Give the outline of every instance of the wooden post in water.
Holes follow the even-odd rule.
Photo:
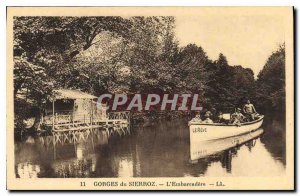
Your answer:
[[[56,146],[55,135],[52,135],[53,139],[53,150],[54,160],[56,160]]]
[[[90,123],[92,126],[93,122],[93,99],[91,99],[91,103],[90,112]]]
[[[73,106],[72,119],[72,125],[74,128],[74,120],[75,106],[75,98],[73,101]]]
[[[52,114],[52,131],[54,131],[55,118],[54,120],[55,116],[55,101],[53,98],[52,103],[52,111],[53,109]]]
[[[91,99],[92,108],[91,106],[92,110],[92,125],[94,121],[94,112],[93,99]]]

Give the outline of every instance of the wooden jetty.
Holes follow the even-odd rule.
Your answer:
[[[125,125],[130,124],[130,112],[125,111],[123,112],[115,112],[107,113],[105,105],[101,105],[102,110],[97,105],[97,97],[77,90],[61,89],[56,91],[55,89],[51,105],[48,106],[45,113],[42,117],[41,122],[41,129],[50,130],[53,132],[66,132],[81,131],[93,129],[110,126],[114,126]]]

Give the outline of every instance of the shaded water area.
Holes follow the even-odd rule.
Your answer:
[[[214,143],[213,145],[220,148],[217,153],[195,161],[190,161],[190,150],[189,131],[186,118],[181,120],[155,122],[152,126],[119,127],[88,131],[71,136],[64,135],[58,136],[24,136],[22,140],[15,143],[15,166],[16,176],[20,178],[33,178],[96,177],[173,177],[196,176],[210,176],[214,177],[225,176],[276,176],[285,174],[286,157],[285,128],[284,123],[274,120],[266,119],[261,130],[262,134],[259,133],[252,139],[243,144],[229,148],[223,149],[222,145],[227,146],[232,143],[232,139],[222,140]],[[208,147],[199,145],[199,151]]]

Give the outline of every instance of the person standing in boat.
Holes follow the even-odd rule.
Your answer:
[[[249,119],[253,121],[254,119],[255,121],[255,116],[257,113],[255,108],[253,104],[251,104],[250,100],[247,100],[247,103],[244,105],[243,110],[244,114],[245,113],[247,119]]]

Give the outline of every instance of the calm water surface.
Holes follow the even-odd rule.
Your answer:
[[[286,155],[285,152],[285,129],[283,124],[273,120],[266,121],[262,129],[258,130],[264,133],[241,145],[230,148],[225,150],[223,146],[226,146],[234,140],[220,140],[212,144],[217,148],[208,148],[210,144],[203,146],[199,145],[199,150],[207,153],[207,149],[217,149],[216,154],[205,157],[196,161],[190,161],[190,150],[189,133],[187,124],[187,120],[175,120],[177,121],[160,122],[150,126],[144,127],[127,127],[111,128],[78,134],[71,136],[66,135],[58,137],[49,136],[35,137],[24,137],[22,142],[16,142],[15,147],[16,162],[15,166],[16,176],[20,178],[69,177],[173,177],[196,176],[210,176],[214,177],[223,176],[276,176],[285,174]]]

